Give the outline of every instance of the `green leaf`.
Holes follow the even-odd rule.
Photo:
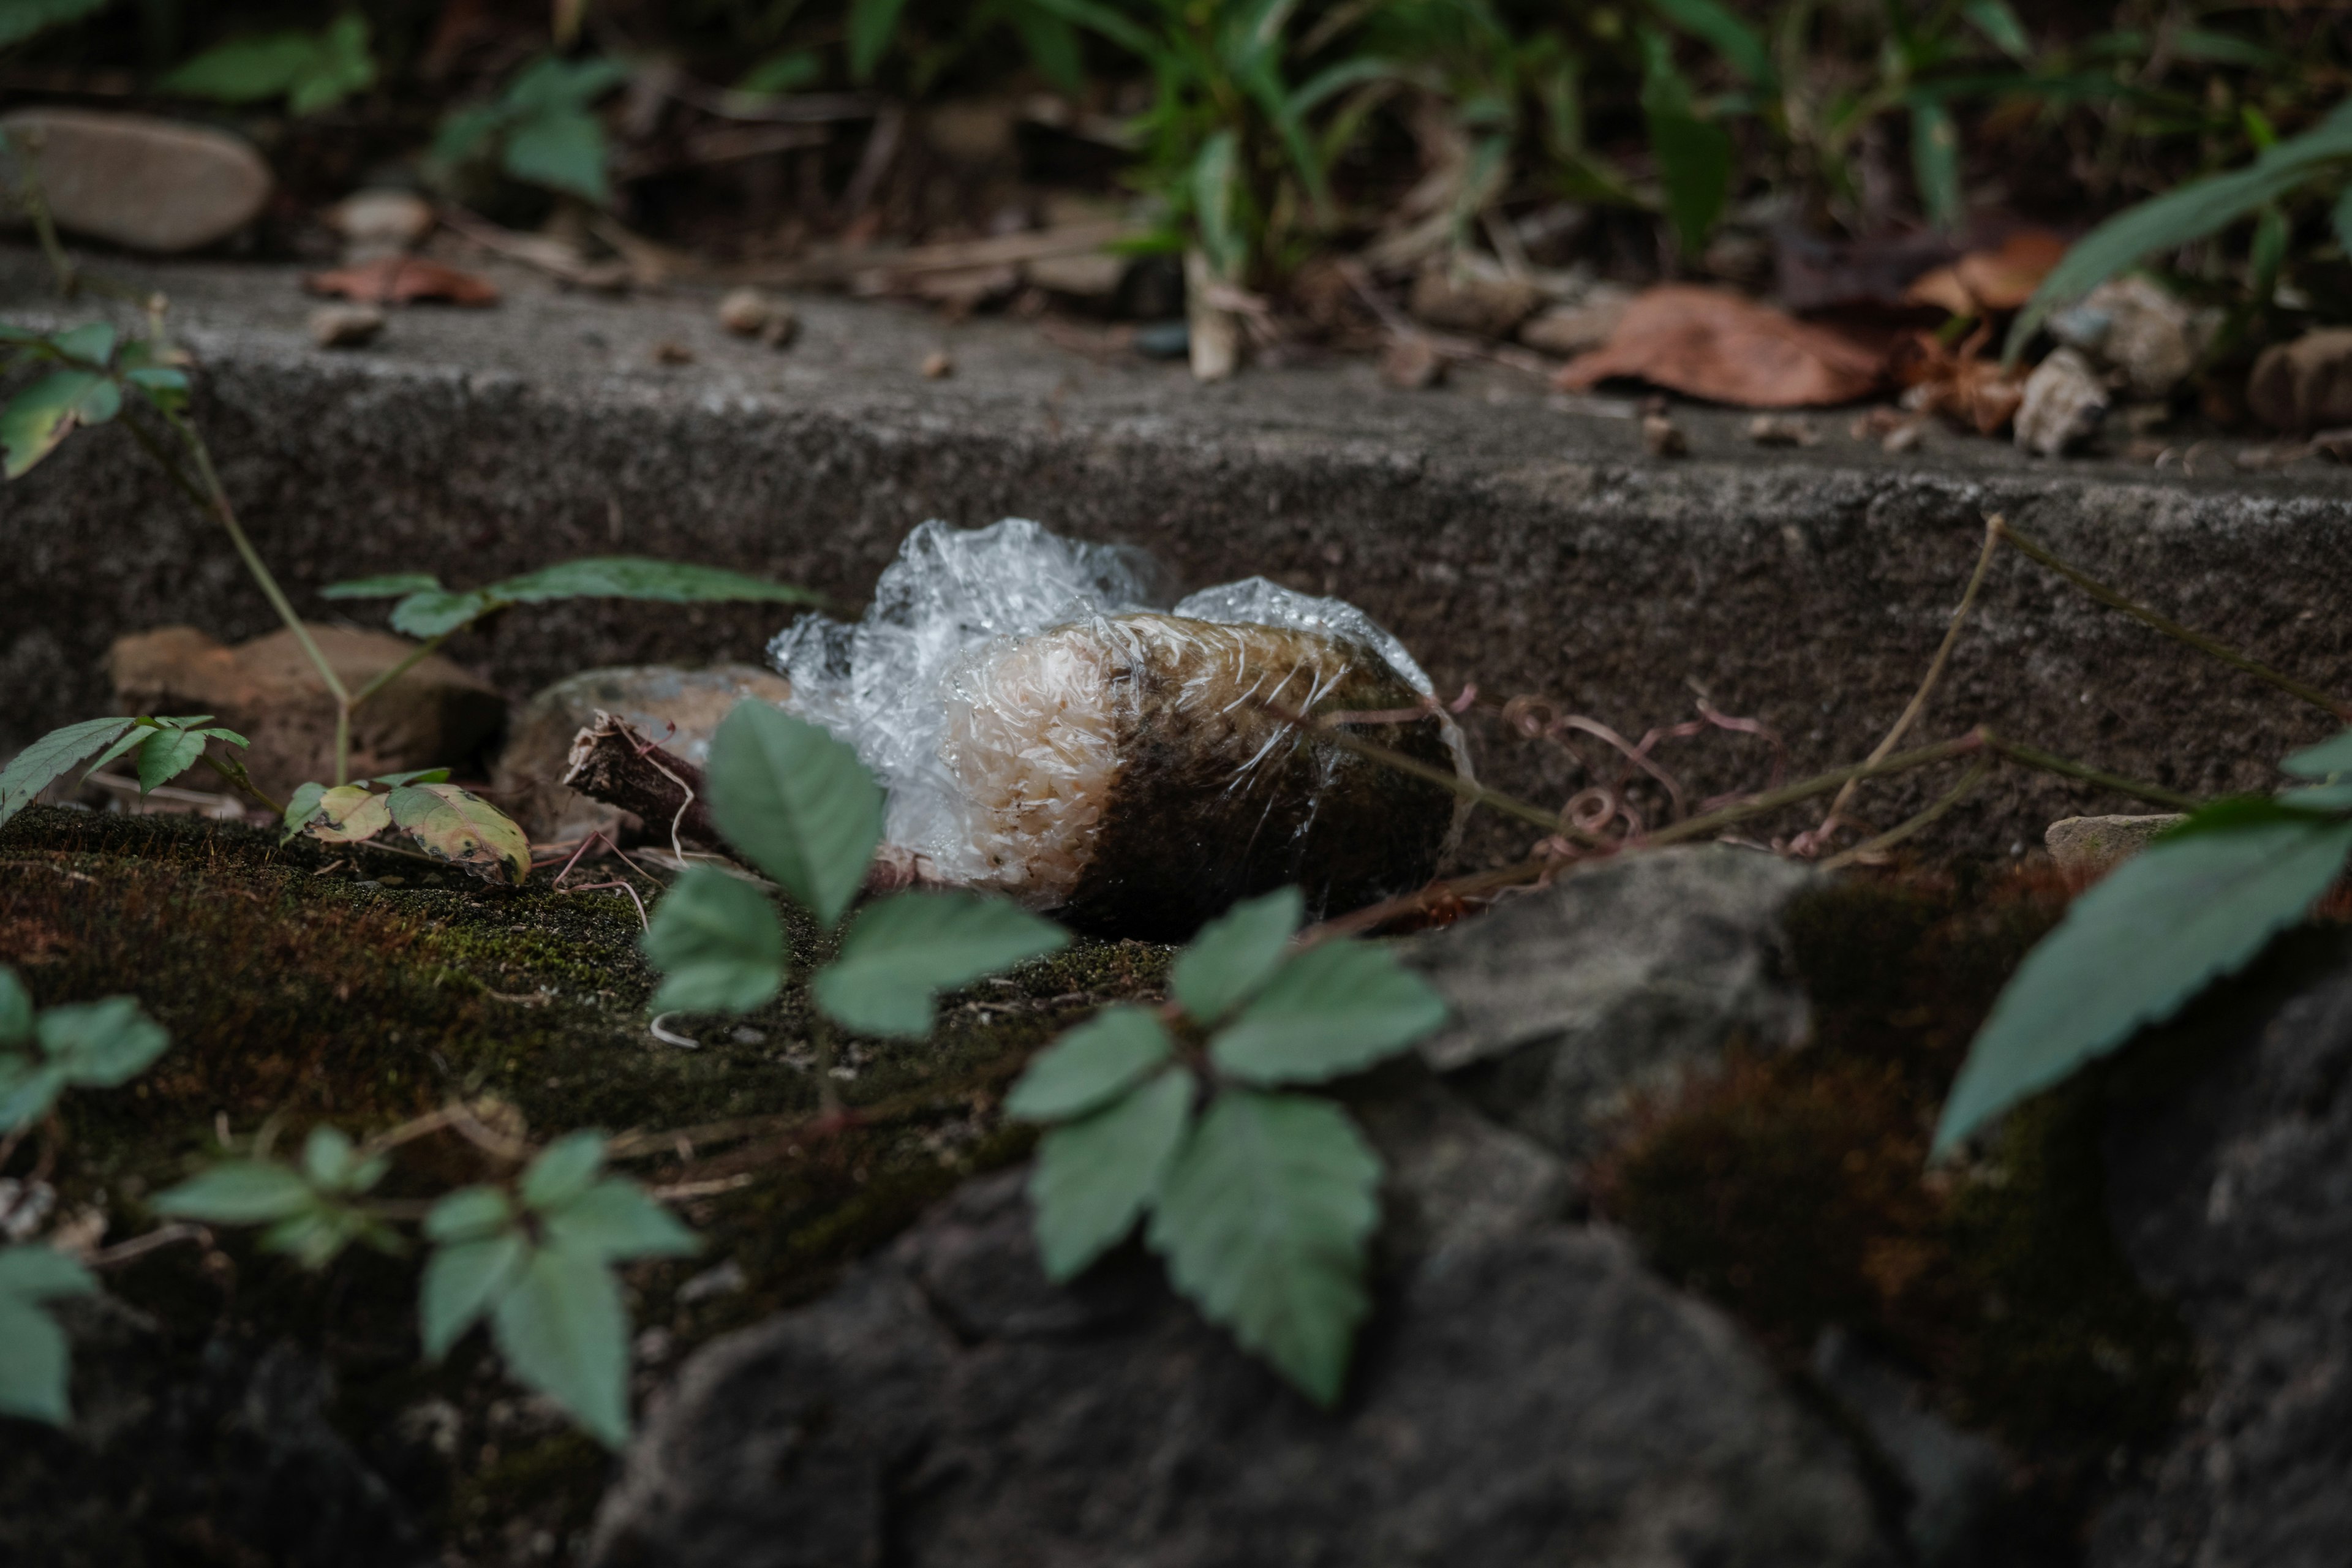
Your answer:
[[[80,424],[104,422],[120,410],[120,390],[103,374],[77,370],[61,370],[42,376],[19,391],[0,412],[0,447],[5,449],[5,477],[10,480],[21,477],[55,449]]]
[[[1219,279],[1236,283],[1242,280],[1247,261],[1247,243],[1235,211],[1238,188],[1236,163],[1238,142],[1233,131],[1222,131],[1206,139],[1196,156],[1191,171],[1191,195],[1202,247]]]
[[[14,45],[47,29],[77,21],[105,8],[112,0],[8,0],[0,5],[0,48]]]
[[[137,725],[135,718],[108,717],[87,721],[47,732],[26,747],[0,772],[0,824],[4,824],[85,757],[100,751]]]
[[[89,1088],[115,1088],[147,1068],[169,1046],[169,1033],[143,1013],[135,998],[114,995],[93,1003],[66,1005],[47,1009],[40,1016],[36,1029],[45,1053],[72,1085]]]
[[[649,1256],[688,1256],[700,1249],[701,1240],[648,1195],[635,1181],[608,1177],[550,1213],[544,1225],[548,1244],[583,1257],[613,1261]]]
[[[1160,1188],[1189,1124],[1195,1081],[1188,1069],[1171,1068],[1083,1118],[1054,1128],[1042,1138],[1028,1188],[1034,1208],[1034,1231],[1045,1273],[1057,1282],[1072,1279],[1127,1236]]]
[[[21,1054],[0,1054],[0,1132],[15,1131],[46,1115],[68,1084],[65,1070],[54,1065],[37,1063]]]
[[[158,1196],[152,1205],[158,1214],[227,1225],[251,1225],[281,1220],[316,1206],[315,1194],[302,1177],[287,1166],[269,1161],[245,1160],[219,1163]]]
[[[664,973],[664,980],[648,1005],[656,1014],[671,1011],[744,1013],[771,1001],[782,988],[787,954],[786,936],[766,896],[744,880],[709,867],[689,867],[656,905],[639,944],[648,962]]]
[[[91,367],[105,367],[110,363],[118,339],[116,329],[106,321],[93,321],[69,329],[56,335],[53,341],[55,347],[68,358]]]
[[[535,1250],[512,1285],[499,1297],[492,1310],[493,1339],[511,1372],[520,1382],[549,1395],[608,1447],[620,1448],[628,1437],[626,1385],[628,1322],[616,1281],[604,1263],[549,1247]]]
[[[430,156],[435,163],[447,167],[468,163],[481,153],[512,116],[503,106],[477,104],[457,110],[445,116],[435,135]]]
[[[364,841],[384,831],[393,824],[389,796],[370,792],[362,784],[345,784],[324,790],[317,800],[312,817],[305,820],[310,836],[328,843],[349,843]]]
[[[308,1135],[303,1154],[303,1172],[308,1180],[319,1190],[345,1194],[363,1193],[373,1187],[389,1167],[383,1155],[362,1159],[348,1136],[331,1125],[320,1124]]]
[[[519,885],[527,879],[530,865],[530,842],[519,826],[488,802],[457,785],[444,783],[400,785],[386,797],[393,821],[408,832],[415,843],[434,858],[461,867],[490,882]]]
[[[727,570],[642,557],[601,557],[562,563],[493,584],[483,592],[509,603],[529,604],[579,597],[607,597],[671,603],[731,602],[823,603],[823,596],[801,586],[773,582]]]
[[[1915,175],[1924,211],[1933,226],[1948,230],[1956,228],[1964,216],[1958,127],[1948,109],[1939,100],[1921,100],[1912,105],[1911,147]]]
[[[372,86],[376,81],[377,67],[369,49],[368,23],[358,12],[344,13],[319,35],[313,58],[307,71],[292,85],[288,106],[291,113],[299,117],[317,112]]]
[[[12,968],[0,963],[0,1048],[15,1047],[31,1042],[34,1032],[34,1010],[29,994]]]
[[[849,67],[853,79],[861,84],[870,79],[892,37],[905,0],[851,0],[846,23]]]
[[[793,93],[814,84],[824,73],[821,58],[810,49],[794,49],[771,56],[756,65],[734,84],[734,92],[764,97]]]
[[[438,579],[429,574],[407,573],[386,574],[341,582],[320,589],[320,597],[331,599],[386,597],[442,591]]]
[[[587,1191],[602,1163],[605,1143],[603,1134],[593,1131],[577,1131],[560,1138],[544,1149],[535,1159],[525,1173],[519,1194],[525,1205],[542,1214],[562,1207]]]
[[[537,59],[516,75],[500,100],[509,110],[525,113],[545,110],[581,110],[628,79],[628,68],[618,61],[603,58],[573,60],[550,56]]]
[[[755,700],[740,702],[720,723],[710,746],[707,779],[711,814],[719,831],[828,929],[836,923],[862,884],[881,836],[883,795],[854,750],[822,729]]]
[[[2347,730],[2322,742],[2291,754],[2279,764],[2282,770],[2294,776],[2319,780],[2331,779],[2340,774],[2352,773],[2352,730]]]
[[[1015,2],[1009,20],[1021,37],[1031,62],[1048,81],[1073,98],[1083,93],[1086,84],[1083,57],[1078,37],[1069,22],[1039,5]]]
[[[354,1241],[365,1237],[385,1250],[396,1249],[396,1239],[359,1209],[313,1194],[309,1205],[267,1229],[259,1243],[266,1249],[294,1258],[305,1269],[321,1269]]]
[[[1964,0],[1960,11],[1972,26],[1998,48],[2020,60],[2029,59],[2032,52],[2032,41],[2007,0]]]
[[[62,1425],[68,1417],[68,1385],[69,1348],[66,1336],[39,1304],[61,1297],[94,1294],[99,1289],[95,1279],[78,1263],[46,1246],[0,1247],[0,1414]]]
[[[435,1204],[423,1223],[423,1232],[428,1239],[443,1243],[478,1239],[512,1226],[516,1215],[513,1204],[503,1190],[488,1186],[473,1186],[451,1192]]]
[[[301,832],[319,811],[328,786],[313,782],[307,782],[298,785],[283,812],[281,843],[289,842]]]
[[[599,206],[609,204],[611,193],[605,172],[606,139],[603,122],[587,110],[568,109],[544,110],[520,122],[507,136],[502,157],[503,171],[515,179],[576,195]]]
[[[2142,1026],[2168,1016],[2216,978],[2234,972],[2256,956],[2278,931],[2300,921],[2339,873],[2352,845],[2352,822],[2295,812],[2265,801],[2211,806],[2121,866],[2076,900],[2060,925],[2028,955],[2000,996],[1970,1048],[1943,1110],[1934,1140],[1934,1155],[1947,1155],[1987,1120],[2122,1045]]]
[[[929,1034],[935,1020],[937,994],[1067,945],[1070,936],[1052,923],[1005,900],[966,892],[906,892],[867,906],[845,934],[836,961],[818,973],[812,984],[813,998],[824,1013],[854,1032],[918,1039]]]
[[[1356,1326],[1369,1308],[1361,1280],[1367,1240],[1377,1221],[1381,1163],[1339,1108],[1318,1099],[1232,1089],[1219,1096],[1190,1135],[1160,1185],[1149,1232],[1150,1245],[1166,1258],[1171,1280],[1211,1321],[1228,1326],[1244,1347],[1264,1357],[1309,1397],[1328,1407],[1339,1395]]]
[[[1262,1085],[1320,1081],[1363,1068],[1434,1031],[1446,1018],[1446,1005],[1435,991],[1382,948],[1355,941],[1333,941],[1289,960],[1232,1025],[1212,1039],[1209,1056],[1220,1073],[1235,1080]]]
[[[155,730],[138,747],[137,768],[142,795],[177,777],[194,766],[205,749],[205,737],[198,732],[173,730]]]
[[[1732,170],[1732,145],[1727,131],[1696,116],[1689,85],[1673,64],[1671,51],[1663,37],[1646,30],[1642,38],[1647,58],[1642,99],[1653,155],[1665,196],[1668,214],[1683,250],[1693,257],[1702,252],[1727,199]]]
[[[209,49],[166,73],[156,85],[164,92],[235,103],[256,101],[284,95],[312,66],[318,46],[309,34],[290,31],[232,40]]]
[[[2013,323],[2004,347],[2004,363],[2014,363],[2053,309],[2074,300],[2155,251],[2175,248],[2215,233],[2328,172],[2332,166],[2352,159],[2352,103],[2347,103],[2312,129],[2264,150],[2248,166],[2189,183],[2112,217],[2078,240],[2043,280]]]
[[[437,1362],[471,1326],[490,1311],[520,1276],[530,1252],[529,1242],[519,1231],[438,1246],[427,1259],[421,1280],[419,1304],[421,1339],[426,1357]]]
[[[483,615],[500,606],[498,601],[483,591],[449,592],[436,589],[412,593],[394,606],[389,619],[394,629],[404,635],[425,640],[459,629]]]
[[[1170,973],[1171,992],[1188,1015],[1204,1026],[1213,1026],[1257,991],[1280,965],[1304,915],[1304,897],[1297,887],[1288,887],[1233,907],[1225,914],[1203,926],[1176,960]]]
[[[150,365],[133,368],[125,374],[124,380],[146,396],[152,405],[166,413],[176,412],[187,405],[190,385],[186,373],[173,366]]]
[[[1742,79],[1762,89],[1772,90],[1777,81],[1768,46],[1760,34],[1716,0],[1653,0],[1655,9],[1675,26],[1708,44]]]
[[[446,766],[427,769],[411,770],[375,776],[367,782],[390,787],[411,784],[432,784],[447,782],[450,771]]]
[[[1071,1030],[1032,1060],[1004,1102],[1006,1114],[1031,1121],[1055,1121],[1091,1111],[1127,1089],[1171,1056],[1173,1041],[1152,1011],[1137,1005],[1108,1007]]]

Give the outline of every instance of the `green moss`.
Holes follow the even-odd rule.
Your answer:
[[[1834,1324],[1860,1333],[1922,1374],[1956,1419],[1997,1433],[2032,1465],[2056,1501],[2071,1496],[2116,1450],[2158,1437],[2193,1376],[2193,1345],[2177,1316],[2142,1289],[2116,1247],[2105,1215],[2098,1141],[2103,1107],[2095,1085],[2046,1097],[2010,1118],[1993,1157],[1957,1174],[1927,1170],[1927,1131],[1966,1046],[2009,973],[2063,910],[2063,889],[2032,872],[1981,882],[1966,877],[1849,879],[1800,901],[1790,922],[1800,969],[1816,1014],[1811,1047],[1767,1059],[1740,1058],[1722,1076],[1643,1110],[1625,1143],[1596,1173],[1600,1203],[1637,1234],[1662,1270],[1723,1302],[1791,1364],[1801,1364],[1820,1331]]]
[[[43,1005],[128,992],[172,1030],[173,1048],[133,1086],[68,1097],[55,1173],[65,1205],[104,1204],[117,1241],[150,1224],[140,1202],[217,1152],[216,1117],[242,1142],[269,1123],[281,1150],[322,1119],[360,1135],[462,1097],[501,1101],[539,1141],[580,1126],[643,1133],[629,1169],[647,1182],[700,1188],[681,1208],[708,1243],[701,1256],[631,1268],[638,1326],[666,1329],[675,1351],[815,1293],[971,1173],[1022,1157],[1031,1134],[1000,1121],[1000,1092],[1031,1052],[1107,999],[1159,995],[1170,951],[1146,944],[1087,942],[942,1001],[940,1026],[929,1042],[845,1041],[837,1047],[844,1122],[817,1127],[816,1057],[802,986],[747,1019],[677,1017],[666,1026],[700,1042],[687,1049],[655,1039],[643,1009],[656,980],[638,956],[636,906],[619,893],[498,889],[376,850],[346,851],[193,820],[33,807],[0,829],[0,952]],[[525,1518],[563,1538],[579,1527],[604,1474],[604,1457],[585,1438],[541,1435],[508,1451],[494,1412],[515,1399],[476,1333],[440,1368],[420,1365],[415,1326],[415,1259],[353,1252],[317,1277],[258,1250],[245,1233],[226,1233],[209,1260],[189,1247],[162,1250],[110,1278],[110,1289],[199,1341],[214,1330],[319,1348],[337,1374],[340,1425],[463,1543]],[[500,1173],[462,1139],[437,1134],[404,1146],[383,1195],[420,1197]],[[456,1459],[420,1460],[402,1438],[403,1415],[436,1399],[457,1411]],[[679,1285],[722,1260],[743,1271],[743,1289],[680,1304]],[[785,911],[796,955],[821,963],[828,942],[795,911]]]

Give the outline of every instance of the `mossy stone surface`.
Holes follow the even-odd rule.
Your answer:
[[[264,1128],[283,1152],[321,1121],[362,1137],[457,1099],[488,1102],[535,1142],[583,1126],[625,1135],[630,1174],[688,1192],[678,1206],[707,1243],[700,1257],[628,1269],[643,1387],[677,1354],[705,1337],[820,1291],[842,1264],[887,1237],[969,1173],[1020,1157],[1031,1135],[1000,1120],[999,1092],[1033,1050],[1106,999],[1157,996],[1169,952],[1142,943],[1085,942],[944,1000],[934,1040],[840,1042],[834,1081],[847,1116],[839,1127],[816,1127],[818,1059],[802,985],[747,1019],[672,1017],[664,1026],[698,1043],[684,1048],[654,1037],[644,1006],[657,979],[637,954],[637,907],[620,890],[561,891],[545,871],[514,890],[367,847],[355,851],[184,817],[122,816],[37,805],[0,828],[0,953],[42,1005],[129,993],[172,1031],[172,1049],[132,1085],[67,1097],[46,1152],[63,1213],[105,1212],[110,1244],[151,1228],[147,1200],[219,1152],[224,1129],[242,1152]],[[109,1292],[152,1320],[173,1367],[287,1342],[318,1355],[333,1381],[329,1417],[430,1529],[478,1561],[532,1561],[541,1534],[562,1544],[582,1525],[607,1471],[604,1454],[502,1377],[478,1332],[440,1368],[422,1365],[415,1324],[415,1258],[354,1250],[317,1276],[256,1249],[248,1233],[222,1232],[212,1246],[176,1245],[108,1275]],[[415,1200],[499,1173],[464,1140],[436,1133],[404,1146],[380,1195]],[[823,962],[827,939],[787,909],[794,952],[804,966]],[[150,1560],[186,1521],[144,1520]],[[724,1265],[717,1284],[680,1294],[683,1282]],[[568,878],[572,885],[615,879],[610,865]]]

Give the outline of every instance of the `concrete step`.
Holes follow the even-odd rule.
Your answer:
[[[2164,470],[2108,460],[2031,461],[2003,444],[1939,433],[1901,456],[1847,437],[1845,414],[1817,416],[1818,447],[1765,451],[1743,439],[1744,415],[1684,410],[1690,458],[1647,458],[1628,403],[1561,399],[1517,372],[1466,373],[1435,392],[1390,391],[1360,362],[1306,363],[1202,388],[1179,367],[1058,346],[1031,327],[813,296],[787,351],[729,338],[703,290],[620,300],[564,293],[524,272],[491,268],[507,298],[492,310],[407,309],[364,351],[312,347],[297,269],[272,265],[109,265],[106,270],[163,291],[202,366],[196,413],[249,529],[305,614],[382,623],[371,607],[319,601],[317,587],[361,574],[422,569],[465,585],[583,553],[627,551],[768,573],[857,600],[916,522],[1033,516],[1061,532],[1144,546],[1187,588],[1255,573],[1359,603],[1410,645],[1445,690],[1544,694],[1632,735],[1691,716],[1696,694],[1780,731],[1792,775],[1863,756],[1905,703],[1941,636],[1993,511],[2162,610],[2326,689],[2352,690],[2352,471],[2314,464],[2249,476],[2216,444]],[[2336,728],[2327,717],[2150,634],[2013,557],[2000,563],[1920,737],[1985,721],[2044,748],[2196,795],[2269,785],[2269,761]],[[0,752],[105,705],[104,649],[121,633],[179,620],[233,639],[275,624],[224,539],[149,470],[125,437],[79,437],[0,499]],[[589,664],[752,659],[779,620],[772,609],[592,605],[530,607],[450,649],[516,696]],[[2007,853],[2057,816],[2130,808],[2124,798],[2022,774],[1996,784],[1953,818],[1944,842]],[[33,252],[0,250],[0,318],[39,325],[114,309],[55,300]],[[1558,756],[1490,731],[1480,762],[1490,781],[1556,803],[1569,776]],[[1696,794],[1762,784],[1763,752],[1709,742],[1675,751]],[[1935,793],[1925,780],[1867,797],[1881,823]],[[944,348],[953,374],[927,380],[920,363]]]

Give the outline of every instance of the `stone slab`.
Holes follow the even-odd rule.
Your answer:
[[[2352,472],[2314,465],[2249,476],[2207,447],[2190,475],[2098,460],[2031,461],[2003,445],[1942,435],[1901,456],[1846,437],[1843,415],[1819,416],[1820,446],[1762,451],[1742,438],[1743,416],[1685,410],[1690,458],[1645,458],[1636,426],[1500,371],[1417,394],[1382,388],[1370,363],[1312,363],[1200,387],[1176,367],[1057,347],[1028,325],[808,296],[800,337],[785,351],[731,338],[715,320],[716,289],[623,300],[563,293],[530,275],[492,268],[506,300],[493,310],[406,310],[364,351],[314,348],[295,268],[265,265],[115,263],[115,272],[164,289],[203,366],[197,410],[249,528],[307,614],[354,615],[315,590],[359,574],[425,569],[463,584],[593,552],[642,552],[775,574],[856,600],[917,521],[1031,515],[1067,533],[1146,546],[1189,588],[1257,572],[1309,592],[1346,594],[1402,637],[1445,689],[1548,693],[1632,733],[1691,715],[1695,692],[1776,726],[1798,771],[1859,757],[1901,709],[1940,636],[1993,510],[2176,616],[2320,684],[2352,688]],[[223,541],[109,434],[79,441],[0,496],[0,751],[99,708],[105,645],[122,631],[186,621],[229,640],[268,630],[270,615]],[[2192,792],[2269,784],[2263,761],[2328,732],[2329,721],[2101,609],[2014,559],[2000,566],[1922,734],[1984,719],[2051,749]],[[778,616],[757,607],[536,606],[451,647],[514,697],[588,666],[754,658]],[[2021,853],[2053,818],[2131,806],[2081,785],[2003,778],[1953,816],[1948,841]],[[32,322],[88,316],[103,305],[59,309],[30,252],[0,249],[0,317]],[[1501,785],[1557,799],[1569,775],[1542,750],[1489,740],[1482,765]],[[1701,793],[1762,783],[1760,752],[1710,741],[1675,752]],[[1864,797],[1864,813],[1886,822],[1932,791],[1927,783]],[[954,374],[927,380],[921,361],[942,348]]]

